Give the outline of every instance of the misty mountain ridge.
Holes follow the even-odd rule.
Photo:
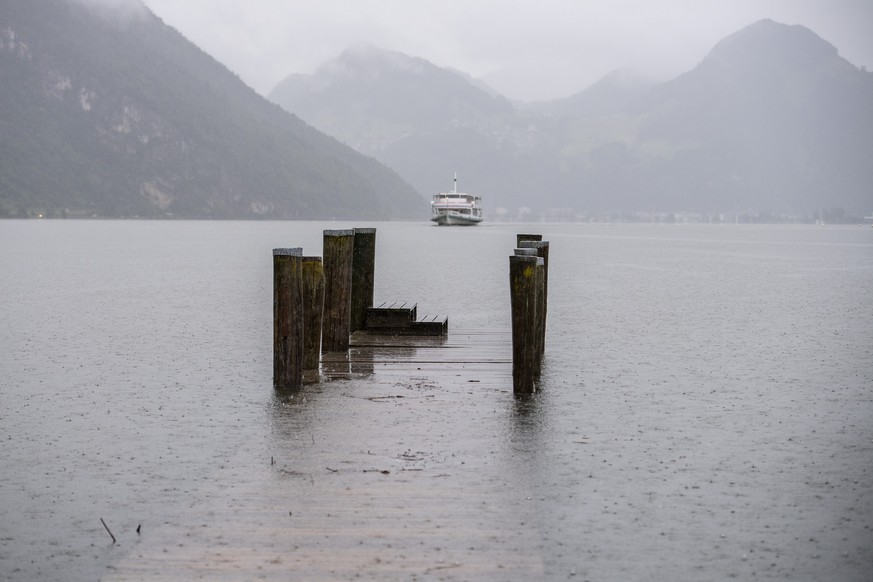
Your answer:
[[[25,216],[37,213],[74,216],[226,218],[412,218],[427,210],[425,200],[391,170],[330,138],[256,94],[231,72],[156,18],[140,0],[109,2],[82,0],[5,0],[0,7],[0,159],[0,216]]]
[[[417,60],[413,75],[407,57],[370,48],[364,61],[340,57],[345,66],[372,67],[380,61],[381,88],[370,74],[366,83],[355,82],[347,70],[342,80],[333,77],[328,65],[307,81],[294,75],[277,86],[270,98],[315,126],[386,163],[423,193],[437,192],[454,170],[462,175],[467,190],[484,196],[489,206],[575,209],[586,212],[618,212],[660,209],[718,212],[753,209],[777,213],[810,213],[822,208],[842,207],[853,213],[870,212],[873,172],[866,162],[873,152],[873,75],[846,62],[834,47],[806,28],[761,20],[723,39],[690,71],[659,84],[620,70],[569,98],[518,106],[479,89],[467,76]]]
[[[839,55],[836,48],[809,29],[801,25],[788,25],[779,23],[771,19],[762,19],[719,41],[702,61],[701,66],[741,67],[747,69],[754,69],[759,66],[767,68],[768,64],[779,63],[783,65],[804,68],[814,64],[830,61]]]
[[[407,137],[440,132],[447,127],[474,127],[483,132],[510,131],[518,124],[513,106],[504,98],[482,88],[461,73],[437,66],[424,59],[378,48],[370,44],[358,43],[347,49],[336,58],[326,62],[311,75],[294,74],[281,81],[270,94],[269,98],[313,125],[364,153],[372,155]]]
[[[870,189],[873,171],[868,162],[873,148],[873,75],[857,68],[838,55],[837,49],[803,26],[790,26],[763,19],[721,40],[696,68],[655,88],[632,106],[631,113],[643,117],[636,134],[641,143],[671,144],[670,166],[675,172],[688,174],[702,164],[710,165],[707,187],[702,194],[712,202],[735,193],[746,193],[745,204],[788,210],[842,207],[861,214],[873,206],[873,194]],[[674,199],[689,204],[688,196],[674,193]]]
[[[566,116],[591,117],[618,114],[622,112],[633,102],[644,95],[656,85],[655,81],[628,69],[618,69],[609,73],[582,91],[565,98],[521,104],[517,105],[525,109],[554,116]]]

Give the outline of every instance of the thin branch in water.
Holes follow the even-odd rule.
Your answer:
[[[112,540],[114,546],[115,543],[116,545],[116,539],[102,517],[101,516],[100,520],[106,530],[109,534]]]
[[[458,562],[454,562],[453,564],[434,566],[426,569],[425,572],[426,574],[434,571],[448,569],[461,567],[461,564]]]

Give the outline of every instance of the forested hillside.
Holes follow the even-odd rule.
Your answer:
[[[255,93],[231,72],[166,25],[137,0],[94,9],[74,0],[4,0],[0,5],[0,216],[17,217],[33,215],[70,216],[227,218],[341,218],[384,219],[417,217],[426,211],[426,202],[415,190],[388,168],[328,137]]]

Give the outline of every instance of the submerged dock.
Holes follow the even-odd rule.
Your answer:
[[[528,431],[524,405],[512,399],[511,332],[507,329],[454,331],[449,337],[378,336],[360,331],[352,334],[349,353],[325,355],[320,381],[308,382],[294,395],[277,395],[272,413],[275,450],[263,451],[255,444],[242,449],[205,491],[193,498],[190,510],[173,523],[145,525],[133,551],[114,568],[109,580],[249,579],[402,580],[543,579],[543,557],[532,540],[541,540],[529,491],[506,486],[530,466],[513,467],[520,455],[506,451],[516,431]],[[506,416],[507,430],[496,433],[475,420],[483,416]]]
[[[481,331],[458,331],[448,336],[420,336],[390,335],[364,331],[358,331],[351,335],[349,354],[339,352],[325,353],[322,358],[321,377],[329,379],[350,379],[378,372],[382,375],[412,377],[423,371],[444,374],[479,375],[468,380],[491,385],[504,391],[507,377],[511,380],[511,339],[509,330],[501,330]]]
[[[416,303],[402,300],[373,302],[375,229],[324,230],[324,269],[308,284],[303,265],[321,267],[318,256],[304,260],[302,248],[274,249],[274,397],[271,419],[273,451],[245,445],[211,486],[192,500],[191,513],[137,540],[138,548],[115,568],[116,579],[335,579],[414,580],[420,577],[440,579],[543,579],[544,555],[532,540],[542,540],[530,491],[518,481],[539,462],[535,448],[529,455],[512,450],[515,439],[529,440],[535,402],[519,396],[531,396],[539,380],[545,330],[545,285],[543,252],[547,258],[548,243],[535,242],[509,258],[527,268],[509,278],[513,310],[489,329],[448,328],[448,316],[420,315]],[[492,416],[505,417],[495,432]],[[321,339],[320,353],[307,347]],[[318,300],[323,279],[323,309]],[[313,315],[314,324],[306,325],[307,314]]]

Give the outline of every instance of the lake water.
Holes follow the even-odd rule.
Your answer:
[[[826,226],[484,224],[474,228],[441,228],[422,223],[0,221],[0,577],[4,580],[328,578],[470,579],[681,580],[764,579],[870,581],[873,560],[873,228]],[[448,314],[451,334],[509,329],[508,260],[517,232],[539,232],[550,242],[549,318],[542,390],[531,402],[515,403],[508,374],[488,379],[424,368],[408,379],[378,372],[309,386],[291,399],[278,398],[272,387],[272,248],[302,246],[305,254],[321,255],[322,229],[373,225],[377,227],[376,298],[417,301],[420,313]],[[224,571],[198,570],[190,556],[222,555]],[[409,397],[393,405],[361,397],[400,393]],[[338,547],[346,558],[325,567]],[[374,534],[382,522],[399,531]],[[119,540],[113,546],[100,517]],[[325,544],[312,542],[316,524]],[[392,469],[371,477],[369,467]]]

